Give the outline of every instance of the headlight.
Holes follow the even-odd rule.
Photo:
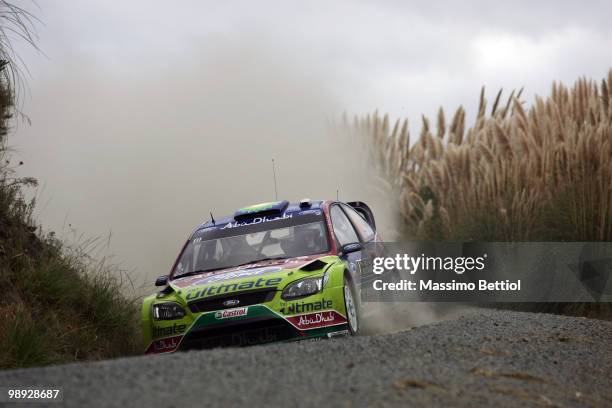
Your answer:
[[[155,304],[153,307],[153,316],[155,320],[172,320],[179,319],[185,316],[185,312],[179,304],[171,302],[172,303],[167,303]]]
[[[284,290],[282,294],[282,299],[288,300],[308,296],[317,293],[321,291],[328,279],[327,273],[321,277],[308,278],[297,281],[287,286]]]

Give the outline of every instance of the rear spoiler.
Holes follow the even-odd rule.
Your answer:
[[[376,230],[376,225],[373,213],[367,204],[363,202],[359,201],[352,202],[347,202],[347,204],[364,217],[365,220]]]

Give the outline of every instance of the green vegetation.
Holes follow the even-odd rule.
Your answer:
[[[407,121],[397,121],[392,127],[386,114],[383,118],[377,114],[355,119],[353,123],[344,122],[345,130],[361,138],[368,150],[370,160],[376,167],[396,202],[397,225],[402,225],[400,236],[408,240],[455,241],[612,241],[612,70],[601,83],[581,78],[570,88],[554,82],[550,97],[545,99],[538,97],[527,111],[519,95],[512,93],[504,104],[499,91],[490,111],[482,90],[476,122],[466,130],[464,109],[460,106],[449,124],[440,108],[435,130],[425,117],[420,135],[416,143],[410,143]],[[610,304],[574,304],[570,305],[548,304],[543,310],[584,315],[593,314],[610,314]]]
[[[121,270],[103,260],[97,260],[88,255],[96,244],[96,240],[87,242],[77,248],[66,247],[51,233],[45,235],[35,223],[32,216],[34,202],[25,201],[23,189],[37,184],[34,179],[16,177],[7,146],[7,134],[15,110],[16,89],[20,83],[20,71],[16,68],[10,44],[3,34],[8,31],[19,33],[21,37],[30,40],[31,16],[24,11],[5,2],[0,3],[0,84],[0,369],[22,367],[87,359],[111,358],[136,353],[140,345],[139,330],[137,325],[138,307],[136,300],[125,298]]]

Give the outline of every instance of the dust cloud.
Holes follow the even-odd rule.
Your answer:
[[[366,164],[355,158],[350,143],[341,142],[330,135],[328,123],[339,116],[342,107],[329,91],[324,74],[272,50],[255,44],[230,42],[205,48],[199,57],[188,65],[157,71],[153,69],[139,75],[108,69],[94,61],[76,57],[62,61],[62,66],[31,85],[35,91],[25,108],[32,119],[32,126],[21,125],[12,141],[24,163],[19,174],[37,177],[45,187],[38,192],[38,218],[45,228],[74,243],[83,237],[112,235],[108,251],[124,269],[131,271],[133,279],[144,292],[149,291],[156,276],[167,273],[183,242],[194,227],[209,218],[209,212],[219,217],[247,205],[274,199],[274,187],[271,160],[276,162],[279,199],[298,200],[305,197],[316,199],[334,198],[369,201],[363,174],[367,174]]]
[[[209,218],[210,211],[217,217],[232,213],[236,208],[275,199],[271,159],[276,162],[278,199],[298,200],[302,198],[354,200],[366,201],[373,208],[383,237],[388,240],[395,238],[393,202],[388,191],[380,186],[369,165],[362,145],[332,130],[331,124],[340,120],[343,107],[332,91],[326,74],[270,48],[247,42],[228,42],[204,46],[201,55],[186,64],[137,74],[107,67],[77,54],[33,84],[35,92],[25,108],[32,119],[32,126],[20,126],[13,142],[25,164],[19,173],[39,178],[44,188],[37,192],[39,220],[47,231],[52,230],[69,243],[77,245],[92,236],[110,236],[104,252],[129,273],[139,295],[152,293],[154,278],[168,272],[180,248],[192,229]],[[398,314],[396,305],[372,305],[376,317],[375,332],[395,330],[435,320],[436,316],[428,306],[420,305]]]

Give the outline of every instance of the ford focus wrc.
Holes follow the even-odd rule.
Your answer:
[[[162,353],[193,349],[245,345],[352,334],[359,332],[359,281],[358,264],[367,243],[377,240],[374,217],[368,206],[361,202],[314,201],[303,200],[297,204],[284,201],[265,203],[240,209],[231,216],[216,220],[212,219],[196,228],[183,247],[169,274],[158,278],[155,285],[164,287],[161,291],[144,299],[142,310],[142,327],[146,353]]]

